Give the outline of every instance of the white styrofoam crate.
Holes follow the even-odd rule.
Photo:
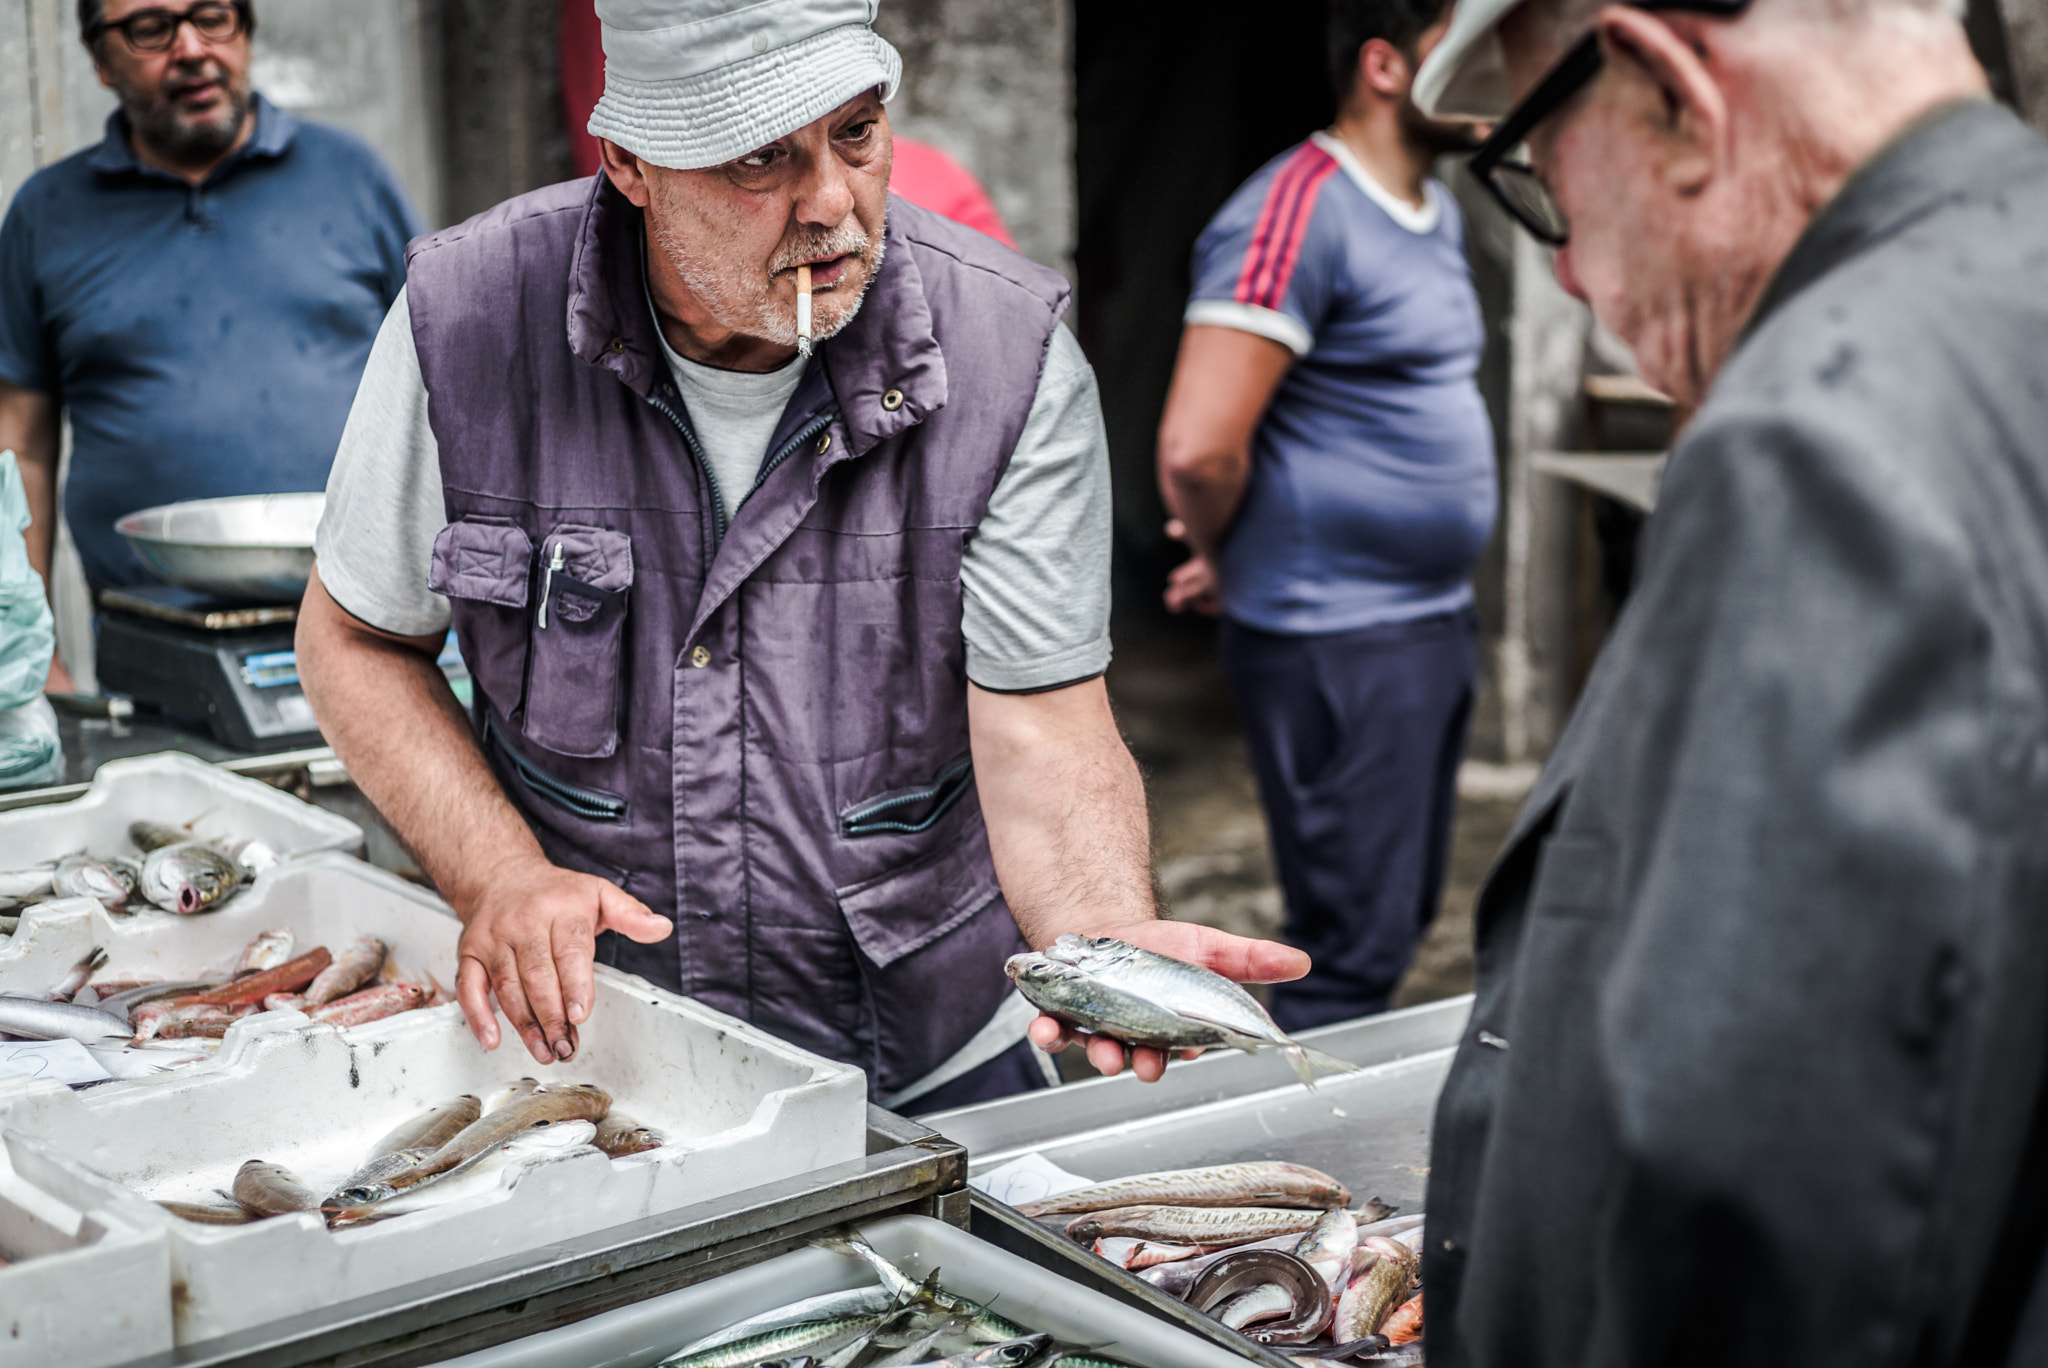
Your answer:
[[[863,1223],[858,1228],[872,1246],[916,1281],[938,1268],[946,1291],[989,1305],[1010,1320],[1138,1368],[1244,1368],[1244,1359],[1136,1308],[1124,1304],[939,1221],[917,1216],[896,1216]],[[443,1362],[442,1368],[647,1368],[686,1344],[746,1318],[807,1297],[874,1284],[866,1264],[845,1255],[809,1247],[598,1316]]]
[[[0,1256],[9,1262],[0,1269],[0,1362],[20,1368],[106,1368],[173,1348],[169,1241],[164,1229],[130,1223],[104,1213],[87,1214],[26,1183],[0,1154]]]
[[[63,899],[25,909],[15,935],[0,939],[0,992],[44,994],[96,946],[108,950],[108,959],[95,978],[132,974],[173,980],[196,978],[231,968],[244,947],[261,931],[285,927],[294,933],[297,954],[322,944],[338,955],[356,937],[376,934],[392,948],[388,974],[423,981],[427,974],[452,991],[460,925],[444,902],[432,893],[351,856],[324,852],[280,864],[213,911],[185,916],[150,909],[129,914],[111,914],[90,899]]]
[[[865,1080],[860,1071],[801,1051],[755,1028],[630,976],[599,967],[592,1016],[580,1029],[580,1055],[566,1065],[537,1066],[512,1037],[494,1053],[483,1052],[452,1003],[341,1031],[309,1024],[296,1013],[265,1013],[234,1024],[211,1066],[75,1092],[45,1081],[19,1083],[0,1095],[0,1132],[30,1181],[70,1204],[169,1232],[179,1344],[197,1342],[854,1159],[865,1153]],[[526,1075],[602,1085],[620,1109],[667,1134],[669,1146],[616,1161],[589,1150],[534,1166],[513,1187],[385,1222],[331,1232],[314,1212],[237,1227],[206,1226],[172,1219],[152,1199],[209,1200],[248,1158],[281,1163],[324,1192],[356,1167],[377,1138],[411,1117],[460,1093],[483,1094]]]
[[[191,824],[194,835],[205,838],[257,837],[285,858],[320,850],[361,851],[364,838],[361,828],[351,821],[304,802],[265,783],[230,772],[183,753],[167,753],[110,761],[96,770],[87,793],[72,801],[21,808],[0,813],[0,870],[20,869],[85,849],[111,854],[134,854],[127,828],[137,820],[173,825]]]

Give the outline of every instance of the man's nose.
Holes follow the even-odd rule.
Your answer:
[[[209,45],[199,32],[196,25],[189,23],[179,23],[175,31],[169,55],[172,61],[180,63],[193,63],[206,60],[212,53]]]
[[[845,221],[852,211],[855,201],[848,169],[837,155],[828,147],[823,154],[812,159],[809,173],[799,187],[794,204],[795,217],[802,223],[832,228]]]

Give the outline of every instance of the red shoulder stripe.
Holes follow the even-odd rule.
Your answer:
[[[1255,226],[1234,296],[1238,302],[1276,309],[1285,297],[1320,187],[1337,167],[1334,158],[1312,143],[1305,143],[1288,159],[1270,185]]]

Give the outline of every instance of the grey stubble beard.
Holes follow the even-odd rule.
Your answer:
[[[735,298],[730,278],[707,260],[690,252],[667,231],[659,215],[648,215],[650,236],[701,306],[724,328],[783,346],[797,346],[795,309],[779,301],[774,291],[774,277],[801,262],[824,256],[853,255],[869,265],[866,277],[849,306],[834,319],[817,318],[812,334],[815,341],[826,340],[844,329],[860,311],[867,290],[879,273],[886,248],[886,232],[869,235],[853,217],[833,229],[780,245],[758,292],[747,298]],[[815,292],[822,297],[836,286]]]

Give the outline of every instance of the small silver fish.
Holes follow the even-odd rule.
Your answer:
[[[97,1043],[111,1036],[127,1037],[130,1029],[126,1019],[98,1007],[21,996],[0,994],[0,1031],[14,1036],[40,1040],[73,1039],[86,1043]]]
[[[380,1138],[371,1148],[370,1157],[372,1161],[397,1152],[424,1148],[430,1153],[449,1141],[478,1119],[483,1113],[482,1105],[474,1095],[463,1094],[414,1117]]]
[[[188,916],[216,907],[236,891],[244,877],[241,867],[211,844],[190,840],[153,849],[146,858],[142,870],[142,892],[148,902],[164,910]]]
[[[192,840],[194,835],[188,827],[143,821],[137,821],[130,824],[129,837],[139,850],[146,854],[160,848]]]
[[[214,842],[218,847],[241,867],[251,879],[277,866],[281,861],[281,855],[266,842],[257,837],[239,837]]]
[[[1066,934],[1043,951],[1010,957],[1004,968],[1026,999],[1040,1010],[1082,1030],[1133,1044],[1165,1049],[1229,1046],[1253,1052],[1268,1046],[1278,1047],[1304,1085],[1313,1089],[1316,1072],[1356,1072],[1358,1066],[1299,1043],[1281,1031],[1261,1005],[1239,985],[1212,971],[1117,940]]]
[[[520,1164],[550,1152],[558,1153],[588,1144],[595,1130],[594,1122],[566,1121],[543,1127],[492,1148],[463,1166],[416,1185],[352,1205],[335,1205],[344,1194],[338,1193],[323,1206],[330,1228],[337,1229],[429,1209],[492,1191],[516,1181]],[[373,1184],[348,1192],[386,1192]]]
[[[665,1136],[627,1115],[615,1111],[607,1114],[598,1124],[594,1144],[609,1156],[618,1158],[659,1149],[668,1143]]]
[[[123,910],[140,887],[141,872],[139,866],[123,857],[98,855],[82,852],[66,856],[58,862],[52,877],[51,890],[56,897],[88,897],[99,902],[110,911]]]

